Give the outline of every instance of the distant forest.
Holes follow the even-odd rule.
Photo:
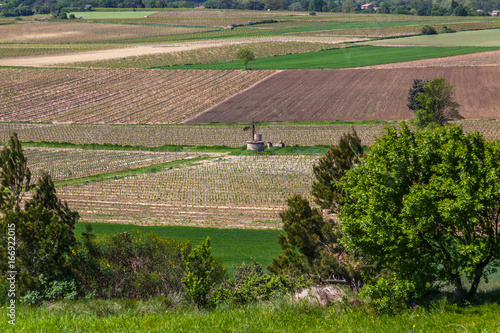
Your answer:
[[[478,15],[489,15],[488,12],[500,9],[500,0],[390,0],[380,1],[376,0],[369,2],[370,6],[362,6],[368,3],[353,0],[180,0],[53,0],[1,0],[1,14],[6,17],[13,16],[24,16],[38,14],[51,14],[55,17],[66,18],[66,13],[70,10],[91,10],[98,7],[105,8],[187,8],[202,7],[216,9],[281,10],[320,12],[343,12],[347,13],[362,12],[366,13],[399,14],[430,16],[442,16],[453,15],[457,16]]]

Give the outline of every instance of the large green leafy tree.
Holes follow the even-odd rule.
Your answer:
[[[41,286],[53,281],[71,279],[72,273],[71,263],[72,259],[72,250],[75,245],[75,240],[73,231],[79,216],[77,212],[71,211],[66,204],[57,199],[55,187],[49,174],[43,173],[35,185],[31,185],[31,175],[20,143],[15,133],[2,151],[0,158],[1,165],[0,174],[0,210],[2,214],[0,221],[0,253],[3,259],[0,264],[3,272],[7,270],[5,257],[8,244],[7,237],[7,229],[15,229],[15,269],[18,273],[16,280],[20,290],[21,294],[29,290],[40,290]],[[30,190],[32,198],[25,198]],[[24,210],[21,204],[24,198]]]
[[[374,285],[402,293],[398,296],[405,298],[421,296],[434,289],[450,283],[460,295],[472,297],[476,294],[480,281],[494,271],[494,267],[499,264],[500,250],[499,218],[500,214],[500,144],[486,142],[479,133],[465,134],[461,128],[454,126],[441,127],[432,131],[412,132],[404,122],[399,130],[391,126],[373,146],[369,155],[341,181],[341,187],[345,194],[340,216],[345,246],[378,260],[393,272],[388,279],[373,281]]]
[[[437,78],[425,83],[422,88],[423,92],[418,92],[416,97],[414,99],[413,107],[416,107],[415,112],[416,117],[414,122],[417,127],[421,129],[431,125],[443,125],[450,119],[463,119],[463,118],[458,111],[459,104],[454,100],[453,93],[453,86],[447,82],[445,78]],[[412,93],[412,89],[410,89],[410,94]],[[409,103],[411,97],[409,95]]]

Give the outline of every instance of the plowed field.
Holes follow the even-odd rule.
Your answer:
[[[498,118],[500,114],[500,105],[498,95],[500,88],[500,67],[496,66],[484,67],[381,69],[363,69],[320,71],[285,71],[272,76],[262,81],[251,88],[222,102],[200,115],[191,119],[189,123],[267,121],[328,121],[341,120],[348,121],[371,120],[397,120],[413,118],[413,114],[406,106],[409,87],[416,78],[428,79],[444,77],[455,87],[455,98],[461,106],[459,111],[467,119],[483,119]]]

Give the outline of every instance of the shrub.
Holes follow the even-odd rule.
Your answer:
[[[235,267],[235,279],[226,281],[211,293],[209,302],[214,305],[224,303],[229,303],[242,305],[255,302],[269,300],[279,297],[310,285],[304,276],[298,278],[287,275],[272,275],[263,273],[261,265],[254,260],[252,265],[246,265],[245,263],[240,267]]]
[[[97,237],[93,235],[91,226],[87,224],[87,232],[83,234],[83,241],[79,244],[78,251],[75,256],[79,269],[77,280],[82,294],[93,294],[99,298],[119,298],[123,297],[141,299],[156,296],[164,296],[182,292],[182,278],[185,268],[182,259],[181,251],[189,247],[187,243],[177,242],[169,238],[158,236],[153,233],[145,234],[138,231],[130,233],[125,232],[113,235],[105,235]]]
[[[437,33],[436,29],[429,25],[426,25],[421,28],[421,33],[424,35],[430,35],[437,34]]]
[[[225,267],[217,260],[211,256],[210,238],[208,236],[205,241],[190,251],[188,247],[182,250],[182,256],[186,269],[185,274],[182,281],[186,290],[194,302],[199,308],[204,307],[211,306],[209,299],[209,295],[212,289],[213,289],[224,280],[226,276]]]
[[[444,24],[442,31],[441,29],[441,33],[455,33],[456,31],[456,30],[449,28],[445,25]]]

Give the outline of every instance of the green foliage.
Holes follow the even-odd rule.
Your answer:
[[[37,290],[32,290],[27,292],[25,296],[21,297],[21,302],[31,305],[39,305],[41,302],[46,301],[52,302],[53,301],[62,299],[69,300],[73,300],[77,299],[78,295],[77,288],[74,280],[64,281],[52,281],[45,287],[46,281],[42,273],[38,278],[40,282],[43,287],[41,292]]]
[[[310,275],[328,283],[341,283],[349,285],[352,289],[357,290],[362,283],[361,272],[368,269],[367,261],[339,245],[339,240],[342,236],[336,219],[331,217],[325,219],[319,210],[311,208],[309,202],[299,195],[287,199],[288,209],[280,213],[283,224],[283,230],[287,233],[279,235],[278,241],[283,250],[283,254],[274,259],[268,270],[274,274]],[[355,166],[364,154],[360,139],[353,127],[351,133],[347,133],[342,136],[337,146],[330,148],[326,154],[320,158],[317,164],[313,167],[314,179],[312,189],[315,202],[329,213],[337,213],[342,204],[341,198],[342,192],[337,185],[346,172]]]
[[[243,263],[242,266],[235,268],[235,280],[229,280],[222,284],[210,294],[210,303],[215,305],[225,303],[238,304],[240,305],[275,299],[288,293],[293,292],[309,285],[309,282],[303,277],[296,278],[288,275],[274,275],[264,274],[261,265],[253,259],[253,264],[249,265]]]
[[[421,28],[421,33],[424,35],[432,35],[437,34],[437,32],[435,28],[429,25],[426,25]]]
[[[241,48],[236,54],[236,58],[237,58],[243,61],[245,66],[245,70],[247,70],[247,66],[248,62],[255,59],[255,54],[248,48]]]
[[[430,81],[423,85],[423,92],[417,94],[415,106],[420,108],[415,110],[416,117],[414,122],[417,127],[421,129],[426,127],[430,124],[435,123],[443,126],[449,119],[463,119],[457,109],[460,105],[453,100],[453,86],[447,82],[445,78],[437,78]]]
[[[224,280],[226,275],[225,268],[220,262],[211,256],[210,238],[208,236],[205,241],[190,251],[187,249],[183,249],[182,256],[186,269],[184,276],[182,281],[187,292],[193,300],[196,305],[200,308],[209,306],[209,297],[211,290]]]
[[[181,253],[189,244],[175,241],[166,237],[162,237],[152,233],[146,234],[138,231],[94,236],[91,225],[87,223],[87,229],[74,255],[78,271],[76,278],[82,295],[92,295],[98,298],[120,298],[124,297],[141,299],[168,295],[182,292],[182,279],[184,272],[184,266]]]
[[[337,185],[339,181],[345,174],[345,173],[356,165],[364,155],[363,148],[361,144],[361,140],[358,136],[353,126],[352,133],[346,133],[342,135],[337,146],[331,147],[318,161],[313,167],[313,172],[315,179],[313,180],[312,193],[315,203],[319,205],[321,209],[325,209],[336,213],[341,204],[340,198],[341,194]]]
[[[456,30],[449,28],[445,25],[443,25],[443,30],[442,28],[441,33],[455,33],[456,31]]]
[[[372,282],[373,289],[381,285],[387,290],[396,288],[403,291],[395,296],[406,298],[422,296],[447,284],[451,284],[460,296],[474,297],[481,280],[493,272],[500,259],[500,239],[498,218],[500,201],[500,147],[498,143],[489,143],[478,133],[466,134],[457,126],[441,127],[433,131],[412,132],[404,122],[399,131],[394,127],[387,128],[386,132],[373,146],[369,155],[341,181],[341,189],[346,193],[340,217],[342,230],[346,237],[342,239],[343,244],[351,249],[370,256],[390,270],[391,280],[395,287],[388,288],[386,283]]]
[[[409,109],[415,111],[421,108],[421,106],[417,99],[417,98],[420,94],[424,93],[424,85],[425,85],[429,82],[428,80],[418,79],[414,79],[412,87],[409,89],[408,98],[408,103],[407,105]]]
[[[2,163],[1,172],[1,184],[0,209],[3,216],[0,222],[0,252],[2,256],[1,268],[3,272],[10,270],[17,271],[16,281],[19,294],[22,295],[29,291],[45,292],[45,288],[53,281],[70,280],[73,273],[71,253],[75,245],[73,230],[79,217],[78,213],[70,210],[66,204],[57,199],[55,187],[49,174],[43,173],[39,179],[35,187],[30,184],[30,173],[17,136],[14,134],[7,145],[3,150],[0,158]],[[21,203],[27,191],[35,188],[32,197],[25,202],[24,209],[21,209]],[[15,231],[15,245],[7,241],[7,229]],[[15,256],[14,267],[8,265],[7,252],[11,258]],[[36,277],[43,276],[43,283]]]
[[[365,260],[339,244],[339,240],[342,236],[337,223],[332,219],[323,219],[319,211],[311,208],[307,200],[298,195],[287,200],[288,209],[279,214],[283,221],[283,228],[286,233],[279,235],[278,241],[283,250],[283,254],[273,260],[271,265],[266,268],[274,274],[296,276],[307,275],[327,283],[339,283],[346,284],[356,291],[362,284],[362,272],[371,270]]]

